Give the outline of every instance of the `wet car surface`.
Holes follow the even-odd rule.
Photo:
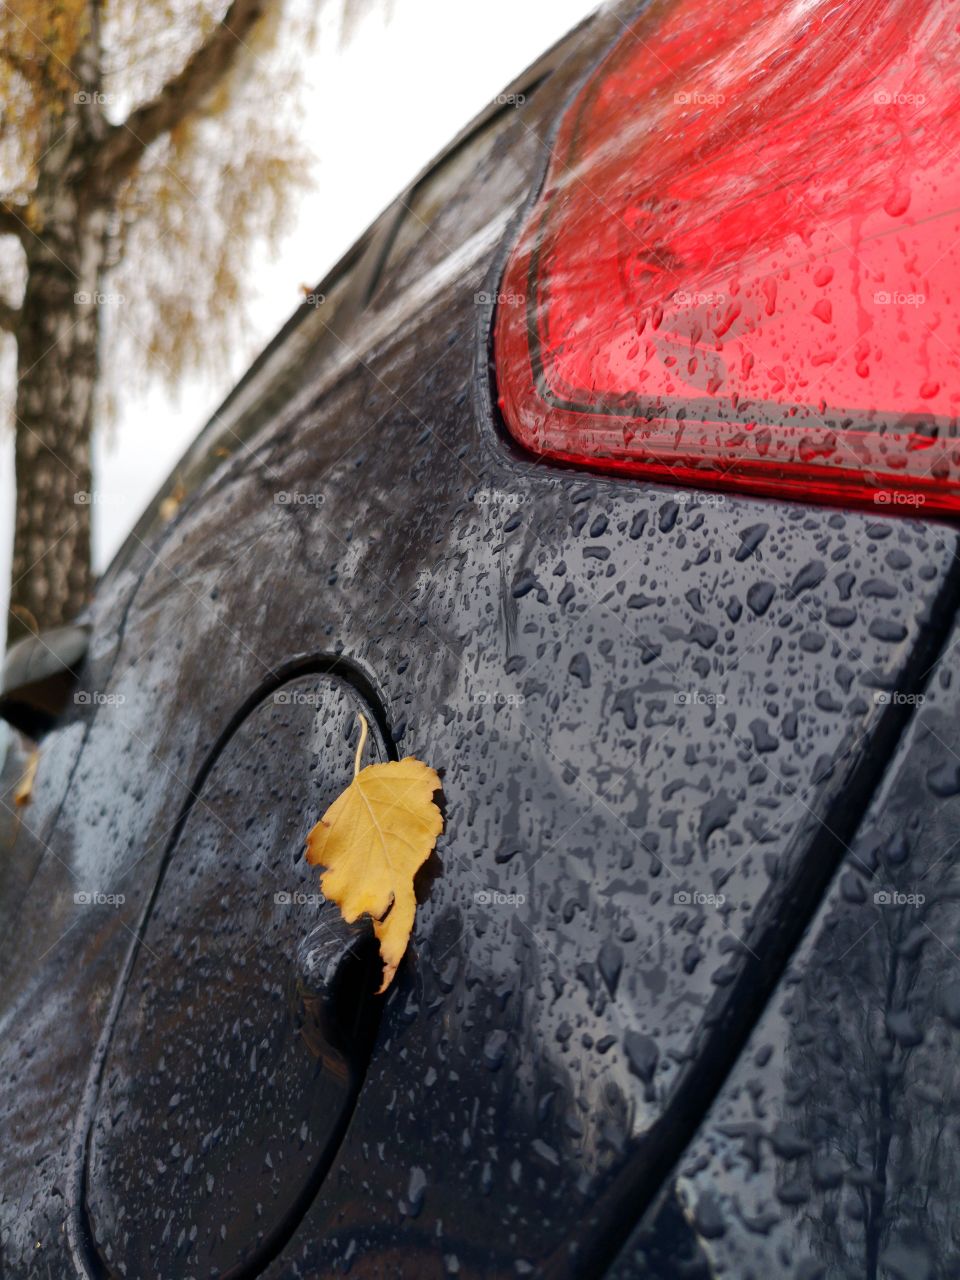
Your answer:
[[[958,910],[955,859],[960,771],[957,756],[957,680],[953,669],[958,637],[955,629],[933,672],[882,789],[846,852],[836,878],[736,1066],[678,1167],[677,1185],[697,1239],[684,1241],[676,1235],[673,1189],[649,1211],[612,1275],[659,1275],[657,1259],[670,1258],[676,1275],[756,1277],[780,1273],[798,1277],[888,1275],[904,1280],[953,1275],[960,1264],[954,1227],[957,1119],[956,1068],[960,1012],[957,962]]]
[[[952,1050],[950,1013],[926,1030],[922,1010],[945,983],[916,965],[935,951],[899,929],[915,902],[882,913],[872,881],[905,894],[945,847],[954,785],[949,668],[958,590],[956,534],[949,524],[737,496],[544,465],[513,448],[498,419],[489,343],[499,273],[538,180],[557,115],[584,73],[621,30],[616,12],[590,23],[534,82],[523,105],[495,111],[476,137],[474,162],[424,179],[450,234],[467,206],[473,220],[448,255],[392,211],[324,290],[331,308],[308,309],[241,387],[187,457],[188,494],[173,522],[141,524],[98,590],[77,701],[49,735],[18,842],[15,887],[1,899],[0,1253],[4,1275],[602,1275],[814,1275],[829,1255],[864,1276],[861,1244],[886,1232],[874,1260],[931,1256],[929,1275],[949,1275],[942,1238],[873,1205],[877,1142],[863,1141],[866,1163],[828,1151],[845,1124],[828,1110],[848,1071],[836,1022],[878,1060],[870,1081],[893,1081],[909,1058],[930,1117],[956,1114],[930,1095],[937,1064]],[[377,728],[381,758],[417,754],[441,770],[446,830],[421,878],[414,941],[393,987],[370,1015],[370,961],[361,935],[333,919],[302,856],[304,834],[349,777],[359,707]],[[888,1182],[928,1181],[926,1213],[949,1223],[950,1170],[893,1154]],[[853,1018],[896,955],[915,966],[910,999],[894,984],[880,1031]],[[831,1238],[802,1227],[835,1203]],[[862,924],[876,941],[844,950]]]

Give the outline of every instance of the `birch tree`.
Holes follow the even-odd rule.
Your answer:
[[[132,362],[174,378],[229,339],[239,320],[245,255],[253,239],[278,227],[282,195],[299,173],[287,103],[291,87],[276,71],[277,36],[289,14],[282,0],[0,0],[0,329],[16,341],[15,444],[16,503],[9,638],[69,621],[85,605],[91,589],[91,437],[95,426],[105,333],[111,335],[110,361]]]

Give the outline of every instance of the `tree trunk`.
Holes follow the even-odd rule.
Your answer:
[[[34,60],[42,120],[37,133],[36,184],[28,202],[0,200],[0,234],[17,234],[26,256],[27,280],[23,302],[14,317],[0,302],[0,328],[14,333],[18,344],[18,383],[16,403],[16,515],[7,643],[34,632],[70,621],[87,603],[92,585],[90,554],[91,509],[98,495],[91,491],[90,448],[99,358],[99,307],[123,302],[102,293],[110,212],[148,147],[199,112],[232,68],[265,7],[266,0],[234,0],[184,65],[154,98],[140,105],[123,124],[109,122],[104,113],[101,0],[74,0],[66,29],[80,34],[67,69],[60,55],[45,42]]]
[[[18,350],[15,437],[15,523],[7,645],[25,634],[69,622],[88,601],[91,586],[90,533],[92,504],[90,454],[94,393],[98,370],[98,307],[106,238],[106,203],[85,188],[84,177],[107,128],[101,106],[100,0],[83,0],[85,23],[70,69],[76,92],[64,94],[59,73],[51,76],[45,91],[54,108],[46,112],[41,132],[36,186],[29,204],[29,230],[20,235],[27,268],[25,291],[15,328]]]
[[[100,290],[104,243],[102,219],[96,212],[85,217],[70,196],[60,195],[55,226],[45,226],[41,238],[27,249],[27,283],[17,327],[18,379],[16,406],[16,512],[8,643],[29,632],[69,622],[88,601],[91,585],[90,548],[91,508],[97,497],[91,490],[90,442],[93,420],[93,398],[98,369],[98,307],[106,301]]]

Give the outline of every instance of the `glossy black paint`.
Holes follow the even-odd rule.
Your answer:
[[[203,1263],[263,1270],[269,1277],[599,1274],[677,1161],[735,1062],[869,804],[948,629],[957,598],[956,533],[943,526],[672,490],[546,468],[512,454],[499,435],[489,393],[484,302],[505,237],[504,188],[467,176],[453,199],[475,219],[473,239],[442,262],[429,235],[386,257],[365,308],[349,290],[307,365],[193,457],[194,487],[175,522],[128,547],[100,588],[81,687],[101,696],[73,710],[47,740],[20,848],[23,892],[0,900],[3,972],[0,1055],[0,1245],[5,1276],[110,1274],[184,1276]],[[241,940],[258,956],[237,980],[286,1052],[275,1065],[292,1079],[303,1063],[295,1009],[270,1002],[289,983],[320,913],[277,925],[261,895],[311,880],[298,855],[303,834],[353,765],[345,728],[281,727],[265,699],[308,669],[348,679],[381,714],[383,751],[419,755],[441,770],[448,823],[422,890],[413,945],[387,997],[350,1123],[314,1196],[323,1125],[269,1211],[273,1228],[218,1244],[222,1204],[196,1201],[217,1156],[199,1149],[168,1195],[143,1161],[167,1135],[162,1114],[125,1129],[157,1087],[191,1098],[199,1132],[217,1109],[240,1120],[228,1182],[238,1214],[256,1220],[262,1164],[246,1165],[245,1136],[267,1133],[297,1162],[295,1110],[343,1118],[345,1093],[288,1095],[275,1115],[276,1077],[265,1059],[246,1060],[242,1089],[217,1086],[189,1028],[214,1055],[227,1017],[223,974]],[[569,59],[496,136],[485,165],[519,175],[507,194],[530,194],[558,107],[618,25],[609,14],[580,38]],[[208,786],[243,813],[254,852],[228,859],[198,805]],[[157,1010],[166,1010],[181,1066],[159,1065]],[[671,1221],[686,1250],[705,1256],[673,1199]],[[73,902],[74,892],[124,895],[108,909]],[[170,893],[183,879],[197,882],[181,920]],[[191,1018],[180,1020],[177,983],[191,982]],[[146,977],[151,987],[142,1022],[135,1005]],[[180,935],[192,977],[168,941]],[[245,741],[251,754],[218,770]]]
[[[368,761],[387,758],[373,711],[342,678],[306,674],[278,687],[248,715],[202,770],[204,778],[176,830],[124,984],[125,994],[104,1032],[104,1061],[95,1074],[77,1239],[87,1244],[83,1263],[95,1275],[122,1263],[134,1274],[253,1274],[280,1246],[320,1183],[349,1118],[376,1026],[379,967],[369,930],[344,925],[336,908],[323,904],[315,876],[299,856],[313,818],[323,812],[353,777],[349,743],[359,736],[359,713],[373,725]]]
[[[954,630],[885,781],[766,1013],[675,1173],[677,1190],[649,1213],[612,1275],[618,1280],[650,1276],[653,1255],[671,1253],[677,1277],[726,1277],[749,1280],[776,1275],[802,1280],[880,1276],[894,1280],[946,1280],[960,1273],[958,1181],[960,1006],[960,903],[956,858],[960,820],[960,700],[955,670],[960,633]],[[699,1239],[687,1244],[692,1261],[682,1266],[674,1209],[678,1194]]]

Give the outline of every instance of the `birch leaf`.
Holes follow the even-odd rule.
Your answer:
[[[441,785],[436,771],[414,757],[359,768],[369,727],[361,714],[361,736],[355,760],[353,781],[332,804],[307,836],[306,855],[308,863],[326,868],[320,882],[324,896],[338,905],[345,921],[351,923],[364,914],[371,915],[384,966],[381,993],[388,988],[408,944],[417,908],[413,884],[415,873],[429,857],[443,826],[442,816],[432,797]]]

